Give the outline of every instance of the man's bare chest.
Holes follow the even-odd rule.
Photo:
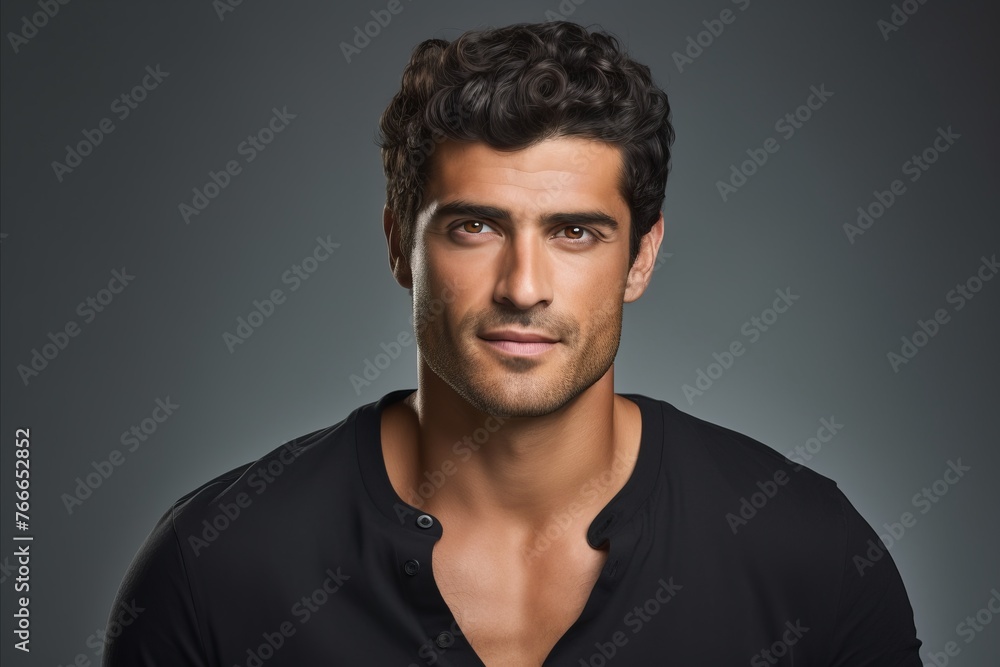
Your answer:
[[[541,665],[558,641],[581,615],[607,558],[607,551],[593,549],[588,546],[558,553],[531,552],[511,549],[488,541],[449,543],[442,540],[435,545],[432,558],[435,583],[469,644],[488,667],[523,667]]]

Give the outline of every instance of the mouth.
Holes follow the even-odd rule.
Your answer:
[[[492,348],[508,354],[519,356],[535,356],[551,350],[558,344],[559,340],[546,334],[511,330],[502,330],[483,334],[479,337]]]

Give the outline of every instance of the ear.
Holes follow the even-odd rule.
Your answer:
[[[662,211],[648,233],[641,238],[639,251],[627,277],[624,299],[626,303],[636,301],[644,292],[651,280],[656,258],[664,233],[664,223]]]
[[[390,268],[398,284],[407,289],[412,289],[412,277],[408,261],[401,248],[401,234],[398,222],[387,204],[383,210],[383,226],[388,248],[388,256]]]

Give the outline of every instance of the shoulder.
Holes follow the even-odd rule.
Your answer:
[[[660,401],[664,420],[663,463],[661,470],[662,506],[668,521],[681,524],[678,535],[697,553],[714,553],[713,558],[728,565],[733,572],[752,572],[755,582],[765,582],[769,593],[807,606],[815,602],[825,608],[830,625],[844,635],[829,639],[835,645],[849,646],[860,638],[850,633],[884,612],[902,644],[912,643],[912,613],[896,566],[873,528],[832,480],[753,437],[684,413],[666,402]],[[831,417],[823,422],[833,431],[838,423]],[[793,444],[783,443],[782,451],[798,451]]]
[[[673,557],[674,571],[704,590],[743,591],[750,607],[762,612],[769,608],[793,609],[814,628],[814,637],[833,664],[854,664],[863,656],[865,664],[919,665],[912,609],[896,565],[876,533],[833,481],[796,460],[803,454],[803,440],[813,455],[817,444],[829,443],[840,428],[835,418],[825,418],[813,444],[809,439],[768,445],[744,433],[686,414],[667,402],[648,399],[652,414],[662,414],[662,455],[656,506],[667,543],[683,544],[685,553],[698,555],[691,559]]]
[[[839,512],[839,491],[835,481],[813,470],[801,461],[790,458],[794,443],[776,443],[770,445],[744,433],[688,414],[664,401],[658,401],[662,406],[666,428],[665,434],[674,438],[665,445],[671,449],[675,458],[685,461],[720,485],[719,493],[725,496],[727,492],[750,493],[762,492],[770,497],[775,486],[788,490],[799,501],[831,507]]]
[[[354,454],[354,412],[339,423],[300,435],[254,459],[215,476],[179,497],[164,511],[134,557],[118,591],[115,609],[139,601],[141,614],[108,647],[105,665],[147,664],[149,655],[157,655],[157,664],[181,664],[208,667],[211,641],[216,634],[214,615],[233,613],[226,601],[244,599],[249,581],[253,581],[259,596],[268,588],[281,589],[282,565],[297,554],[309,554],[302,541],[295,542],[298,527],[307,538],[320,533],[315,527],[339,507],[350,490],[337,483],[350,479]]]
[[[198,557],[212,551],[222,558],[226,552],[247,548],[255,541],[287,526],[291,518],[307,523],[312,513],[305,510],[311,507],[335,505],[341,499],[336,495],[348,493],[353,471],[357,471],[352,414],[338,423],[306,433],[285,442],[256,459],[241,464],[212,478],[178,498],[169,508],[164,518],[169,520],[186,555]],[[219,539],[225,533],[226,540]]]
[[[769,551],[794,541],[806,549],[844,550],[850,523],[862,520],[833,480],[780,452],[793,452],[796,443],[782,443],[771,446],[746,434],[686,413],[666,401],[642,397],[659,408],[662,415],[662,462],[660,468],[660,488],[669,496],[665,502],[684,502],[688,519],[698,522],[706,533],[726,544]],[[787,554],[802,551],[797,547],[783,550]],[[738,538],[734,545],[725,536]]]

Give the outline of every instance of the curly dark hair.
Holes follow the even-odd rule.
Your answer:
[[[415,217],[423,204],[423,192],[429,170],[428,158],[440,141],[483,142],[498,150],[518,150],[555,136],[576,136],[608,142],[622,149],[623,160],[618,187],[631,212],[630,266],[637,256],[640,240],[659,217],[670,167],[670,147],[674,139],[667,94],[653,83],[648,67],[629,58],[617,38],[603,31],[592,31],[572,22],[554,21],[534,24],[525,23],[467,32],[451,42],[440,39],[426,39],[415,48],[403,72],[401,88],[380,117],[377,143],[381,150],[386,183],[387,205],[400,224],[403,255],[409,260],[413,249]]]

